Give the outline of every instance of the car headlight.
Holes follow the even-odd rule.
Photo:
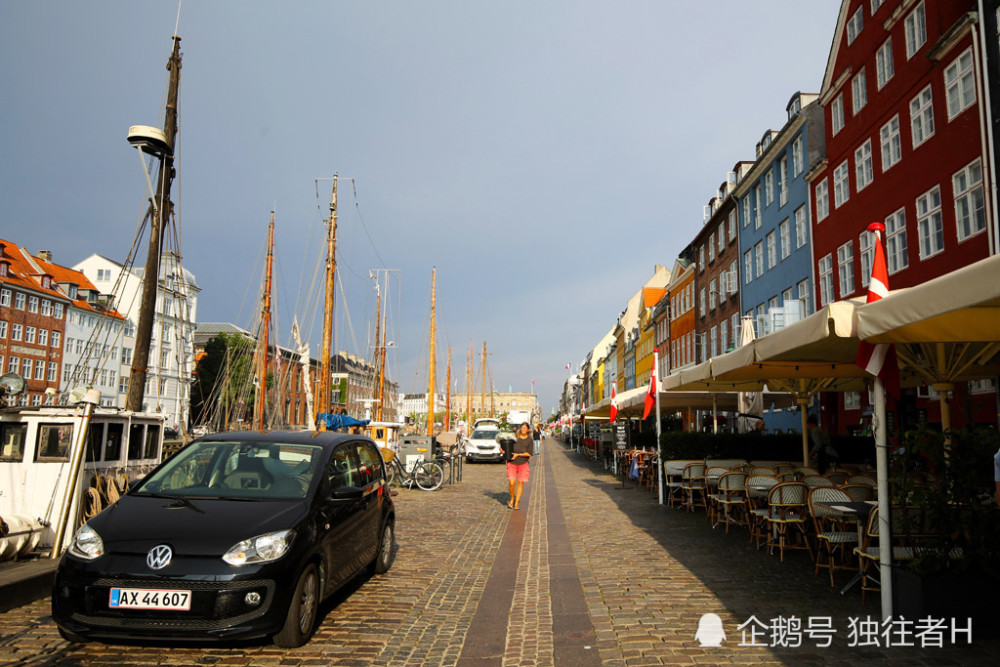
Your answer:
[[[103,541],[97,532],[88,525],[84,524],[77,532],[69,548],[69,552],[76,557],[86,560],[93,560],[98,558],[104,554],[104,546]]]
[[[283,530],[257,536],[237,543],[226,552],[222,558],[226,562],[235,566],[268,562],[280,559],[288,550],[294,536],[294,530]]]

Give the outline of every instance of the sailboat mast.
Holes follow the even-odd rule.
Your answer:
[[[376,322],[375,339],[375,359],[377,375],[375,390],[375,398],[377,402],[375,414],[376,421],[381,421],[382,417],[382,380],[383,376],[382,361],[382,355],[380,354],[381,338],[381,289],[376,278],[376,305],[375,318]]]
[[[436,311],[436,266],[432,271],[431,309],[430,320],[430,336],[429,369],[428,409],[427,420],[427,436],[434,436],[434,398],[435,376],[435,366],[436,362],[435,355]]]
[[[485,416],[486,412],[486,407],[485,398],[487,374],[486,370],[487,368],[486,362],[487,356],[487,345],[485,340],[483,344],[481,364],[481,379],[482,385],[481,398],[480,413]]]
[[[150,223],[150,232],[146,263],[143,275],[143,282],[133,359],[130,372],[125,410],[142,411],[148,365],[158,283],[159,264],[164,236],[163,228],[172,211],[170,192],[174,171],[174,150],[177,127],[177,102],[181,67],[180,36],[174,35],[173,50],[166,66],[170,73],[164,125],[164,132],[167,149],[162,155],[156,195],[147,213]]]
[[[450,431],[451,401],[451,347],[449,344],[448,349],[448,358],[446,378],[447,385],[446,390],[446,405],[444,423],[444,431]]]
[[[255,410],[256,416],[256,428],[262,431],[265,427],[266,417],[266,400],[269,336],[271,309],[271,296],[274,224],[274,213],[272,210],[268,230],[265,283],[262,316],[262,331],[257,373],[258,389],[257,405]]]
[[[334,295],[334,277],[336,268],[335,247],[337,216],[337,187],[338,175],[334,174],[331,199],[329,207],[330,213],[328,228],[326,268],[326,284],[325,291],[323,337],[322,342],[321,372],[316,409],[317,413],[330,413],[331,377],[330,361],[332,353],[332,339]],[[316,415],[310,415],[310,419],[317,419]]]

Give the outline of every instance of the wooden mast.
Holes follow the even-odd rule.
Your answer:
[[[159,266],[164,236],[163,229],[171,214],[170,190],[174,174],[174,150],[177,127],[177,102],[181,67],[180,36],[174,35],[173,49],[166,66],[170,73],[164,125],[164,132],[167,149],[162,154],[156,194],[146,215],[151,223],[146,263],[142,278],[143,282],[133,359],[131,367],[125,409],[133,412],[142,411],[155,311]]]
[[[485,398],[487,374],[487,367],[486,363],[487,353],[487,345],[485,340],[483,344],[481,363],[481,384],[482,382],[481,397],[480,412],[484,417],[486,414],[486,405]]]
[[[432,271],[431,309],[430,320],[430,336],[429,369],[428,407],[427,416],[427,436],[434,436],[434,398],[435,376],[435,344],[436,322],[435,318],[436,306],[436,266]]]
[[[449,344],[448,349],[448,359],[446,379],[447,384],[446,391],[446,405],[444,423],[444,431],[450,431],[451,401],[451,347]]]
[[[255,409],[255,425],[258,430],[264,430],[266,419],[267,365],[268,358],[271,303],[273,248],[274,222],[274,214],[272,210],[269,222],[263,309],[262,314],[262,329],[257,372],[258,394]]]
[[[466,421],[471,435],[471,430],[473,422],[472,399],[473,385],[473,372],[474,356],[473,343],[471,340],[467,358],[466,375],[466,394],[467,398],[466,405]]]
[[[334,294],[334,277],[336,268],[335,251],[336,228],[337,222],[337,185],[338,175],[334,174],[331,199],[329,206],[330,214],[328,225],[325,296],[324,307],[324,320],[321,359],[321,373],[316,407],[317,415],[310,415],[311,419],[316,420],[318,414],[330,412],[331,378],[330,360],[332,353],[332,339]],[[325,430],[325,426],[321,425],[321,430]]]
[[[376,278],[376,310],[375,317],[376,321],[375,342],[375,351],[374,351],[376,370],[376,382],[374,390],[374,397],[376,401],[375,416],[375,421],[381,421],[382,417],[382,377],[383,379],[382,358],[380,353],[381,339],[381,290]]]

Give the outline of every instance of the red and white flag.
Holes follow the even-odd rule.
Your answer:
[[[566,364],[565,367],[566,370],[568,370],[572,367],[571,366],[570,364]]]
[[[657,388],[657,375],[656,377],[658,358],[658,351],[654,348],[653,363],[650,374],[650,381],[648,390],[644,402],[644,408],[643,419],[647,418],[654,407],[656,402]]]
[[[867,372],[880,378],[887,392],[896,398],[900,396],[898,364],[894,344],[877,344],[860,341],[856,363]],[[867,304],[879,300],[889,293],[887,265],[882,239],[885,228],[882,223],[875,222],[870,224],[867,231],[875,234],[874,256],[872,266],[872,272],[867,299]]]
[[[612,380],[612,387],[610,407],[610,412],[609,419],[612,423],[617,419],[618,408],[616,394],[616,382]]]

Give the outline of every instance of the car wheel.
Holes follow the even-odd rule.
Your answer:
[[[88,642],[86,638],[78,634],[65,629],[61,627],[57,626],[58,631],[61,637],[65,640],[71,643],[83,643]]]
[[[284,648],[294,648],[299,647],[306,643],[312,635],[315,627],[319,600],[319,578],[315,564],[308,564],[300,576],[288,609],[285,622],[282,628],[274,637],[274,643],[278,646]]]
[[[386,572],[390,569],[392,562],[392,554],[394,543],[394,524],[391,519],[387,519],[383,527],[380,541],[375,558],[369,568],[371,574],[382,574]]]

